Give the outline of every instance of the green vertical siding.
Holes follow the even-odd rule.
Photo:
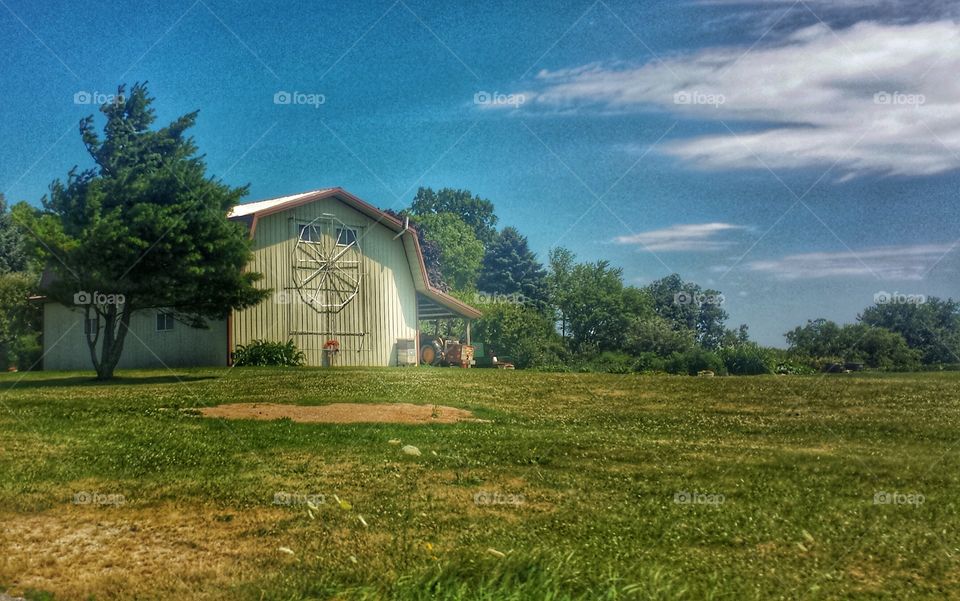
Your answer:
[[[131,368],[152,368],[226,365],[227,355],[226,322],[222,321],[211,322],[208,330],[198,330],[177,322],[172,331],[157,332],[156,327],[156,310],[136,312],[131,319],[130,331],[126,337],[122,354],[118,367],[122,369]],[[83,324],[84,312],[78,309],[50,302],[44,304],[43,329],[44,352],[43,365],[44,370],[93,370],[93,365],[89,353]]]

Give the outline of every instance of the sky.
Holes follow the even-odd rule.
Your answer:
[[[640,286],[672,273],[722,292],[731,327],[747,322],[753,340],[782,347],[784,332],[819,316],[847,323],[884,294],[960,297],[960,213],[957,209],[960,156],[960,5],[939,0],[707,0],[532,2],[430,2],[423,0],[316,2],[193,0],[79,2],[0,0],[0,37],[3,41],[0,188],[9,201],[39,203],[51,182],[75,166],[90,167],[76,125],[121,84],[148,81],[160,125],[199,108],[194,136],[213,176],[233,185],[250,184],[249,201],[338,185],[384,209],[408,206],[419,186],[465,188],[494,202],[502,226],[517,226],[544,261],[550,247],[567,246],[583,261],[607,260],[623,269],[625,282]]]

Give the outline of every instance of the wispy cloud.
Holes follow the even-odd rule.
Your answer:
[[[960,168],[960,43],[960,22],[946,20],[903,25],[863,22],[838,31],[821,24],[800,29],[774,42],[750,49],[743,47],[715,48],[636,66],[594,64],[538,73],[540,89],[527,95],[530,108],[588,111],[643,111],[657,106],[697,120],[715,121],[724,133],[674,141],[663,146],[666,152],[703,167],[714,169],[827,167],[836,164],[838,171],[850,176],[871,173],[926,175]],[[731,134],[721,123],[739,131]]]
[[[729,7],[734,16],[753,19],[755,23],[765,26],[765,30],[772,26],[781,24],[787,26],[803,23],[809,24],[818,20],[822,20],[833,25],[846,26],[858,21],[868,20],[880,22],[897,23],[926,22],[947,18],[954,18],[960,15],[960,7],[955,0],[804,0],[800,3],[796,0],[693,0],[696,5]]]
[[[822,252],[789,255],[780,259],[749,262],[746,266],[751,271],[771,274],[779,279],[788,280],[811,279],[838,277],[871,277],[886,280],[923,280],[930,268],[953,248],[948,244],[931,244],[927,245],[877,247],[860,251]]]
[[[840,10],[845,9],[870,9],[873,13],[898,12],[905,16],[912,14],[912,10],[923,10],[928,18],[933,17],[947,13],[956,8],[956,3],[952,0],[803,0],[803,3],[814,9]],[[695,0],[693,4],[740,6],[760,8],[775,8],[799,4],[797,0]]]
[[[729,247],[733,241],[718,238],[721,234],[734,230],[746,229],[745,227],[726,223],[704,223],[675,225],[667,228],[618,237],[614,241],[620,244],[637,245],[651,251],[715,251]]]

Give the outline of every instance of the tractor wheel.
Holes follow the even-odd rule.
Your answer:
[[[425,365],[434,365],[438,363],[440,359],[440,354],[435,344],[431,343],[428,343],[421,346],[420,353],[421,363]]]

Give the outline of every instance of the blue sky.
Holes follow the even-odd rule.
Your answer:
[[[724,293],[732,325],[746,321],[755,340],[783,346],[783,332],[816,316],[849,322],[882,291],[958,297],[960,146],[960,10],[944,1],[852,0],[676,0],[649,2],[458,3],[411,0],[330,3],[203,0],[77,3],[0,0],[0,33],[5,49],[0,81],[5,118],[0,121],[0,188],[11,201],[39,202],[49,182],[75,165],[89,166],[75,125],[95,108],[86,99],[114,92],[118,83],[149,80],[161,124],[191,110],[201,110],[195,136],[212,173],[233,184],[251,184],[250,200],[339,185],[382,207],[406,207],[418,186],[467,188],[494,201],[502,224],[518,226],[541,256],[556,244],[572,248],[582,260],[606,259],[623,268],[627,282],[641,284],[674,272]],[[277,92],[300,93],[290,104],[275,103]]]

